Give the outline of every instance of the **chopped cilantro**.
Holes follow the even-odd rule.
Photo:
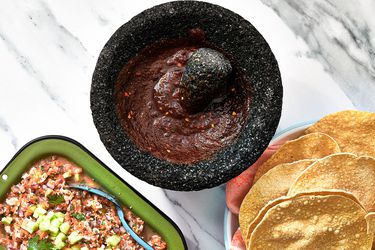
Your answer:
[[[39,237],[37,236],[35,236],[30,240],[29,241],[27,250],[50,250],[54,249],[54,248],[53,244],[48,242],[45,240],[43,240],[39,241]]]
[[[72,213],[72,216],[76,218],[76,219],[81,221],[86,220],[86,216],[83,214],[76,213]]]
[[[41,169],[43,172],[44,170],[44,166],[42,164]]]
[[[48,200],[49,204],[58,205],[64,202],[65,202],[64,197],[65,196],[57,194],[53,194],[48,196]]]

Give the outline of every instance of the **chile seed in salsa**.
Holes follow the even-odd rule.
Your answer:
[[[248,118],[250,100],[250,91],[246,86],[246,82],[232,62],[232,73],[226,85],[202,111],[195,113],[188,112],[183,104],[183,87],[180,83],[187,61],[194,52],[203,47],[213,47],[202,42],[181,40],[160,41],[142,50],[124,66],[116,82],[115,88],[116,94],[116,107],[117,115],[125,131],[138,148],[151,154],[160,159],[179,164],[189,164],[208,159],[224,147],[232,143],[239,134]]]

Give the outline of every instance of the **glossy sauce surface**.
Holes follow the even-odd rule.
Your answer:
[[[180,104],[179,100],[184,97],[180,94],[181,87],[179,82],[189,55],[199,48],[208,46],[199,42],[180,40],[159,42],[143,50],[125,65],[118,78],[115,86],[117,114],[125,131],[133,141],[141,150],[149,152],[158,158],[174,163],[189,164],[208,159],[220,149],[230,144],[238,136],[248,117],[250,101],[250,90],[245,88],[245,82],[236,68],[225,89],[201,112],[190,115]]]

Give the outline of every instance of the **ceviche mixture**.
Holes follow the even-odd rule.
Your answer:
[[[122,226],[113,204],[104,198],[89,193],[85,191],[66,188],[69,183],[82,183],[94,187],[99,187],[89,176],[85,175],[80,167],[59,156],[51,156],[36,162],[27,173],[23,174],[21,182],[13,186],[5,199],[0,205],[0,245],[9,250],[54,250],[58,249],[71,250],[105,250],[109,249],[126,250],[140,250],[144,248],[139,246],[125,230]],[[126,220],[135,232],[143,238],[156,250],[166,249],[167,245],[162,238],[145,225],[144,221],[135,215],[127,208],[123,208]]]

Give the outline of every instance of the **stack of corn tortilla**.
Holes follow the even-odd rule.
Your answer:
[[[240,229],[248,249],[371,249],[373,245],[375,226],[375,114],[361,111],[343,111],[326,116],[305,130],[304,135],[281,146],[279,150],[257,170],[252,187],[242,202],[239,215]]]

